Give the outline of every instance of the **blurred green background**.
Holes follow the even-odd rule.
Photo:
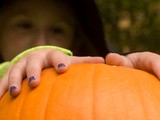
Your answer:
[[[102,15],[104,21],[106,37],[107,42],[110,44],[111,48],[114,52],[125,53],[123,52],[144,51],[150,51],[158,53],[160,53],[160,0],[96,0],[98,6]]]

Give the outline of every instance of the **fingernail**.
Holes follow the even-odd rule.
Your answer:
[[[10,93],[14,92],[16,89],[16,87],[15,86],[11,86],[9,90]]]
[[[67,66],[63,63],[59,63],[61,64],[58,64],[58,68],[65,67]]]
[[[28,83],[29,83],[34,80],[36,79],[34,78],[36,77],[33,76],[29,77]]]

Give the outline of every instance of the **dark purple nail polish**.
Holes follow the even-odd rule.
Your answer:
[[[67,66],[63,63],[59,63],[61,64],[58,64],[58,68],[65,67]]]
[[[16,87],[15,86],[11,86],[9,90],[10,93],[14,92],[16,89]]]
[[[28,83],[29,83],[34,80],[36,79],[34,78],[36,77],[33,76],[29,77]]]

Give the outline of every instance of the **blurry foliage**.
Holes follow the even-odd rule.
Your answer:
[[[158,53],[160,53],[160,0],[96,0],[97,4],[98,5],[103,18],[104,22],[106,37],[107,42],[111,43],[113,44],[112,48],[117,48],[115,52],[119,52],[142,51],[150,51]]]

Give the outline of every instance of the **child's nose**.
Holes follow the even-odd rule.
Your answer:
[[[47,44],[47,37],[45,33],[40,33],[36,35],[35,39],[33,45],[34,43],[34,46],[44,45]]]

